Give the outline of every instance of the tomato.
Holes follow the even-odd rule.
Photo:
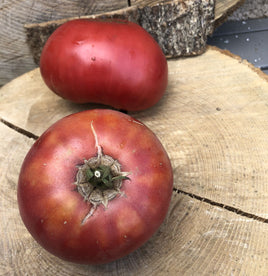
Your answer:
[[[173,188],[173,173],[169,158],[163,146],[153,132],[138,120],[118,111],[99,109],[95,109],[72,114],[58,121],[44,132],[34,144],[26,156],[21,169],[18,185],[18,203],[21,216],[26,227],[39,244],[53,254],[67,261],[89,264],[96,264],[109,262],[125,256],[145,243],[158,228],[163,221],[168,210]]]
[[[70,21],[60,26],[49,38],[43,49],[40,60],[40,69],[42,77],[49,88],[61,97],[77,103],[86,103],[91,102],[104,104],[119,109],[134,111],[145,109],[151,107],[159,101],[165,91],[167,84],[167,61],[162,51],[156,41],[140,26],[132,22],[115,20],[109,21],[79,19]]]

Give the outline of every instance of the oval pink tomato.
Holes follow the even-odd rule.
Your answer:
[[[157,103],[165,91],[167,84],[167,61],[162,51],[154,39],[141,27],[135,23],[124,21],[111,21],[89,20],[81,19],[67,22],[58,28],[49,38],[43,49],[40,61],[40,68],[42,76],[45,82],[50,89],[63,98],[79,103],[95,102],[111,106],[115,108],[132,111],[145,109],[152,106]]]
[[[23,221],[29,231],[39,244],[56,256],[72,262],[93,264],[109,262],[122,257],[136,249],[149,239],[158,228],[165,218],[171,198],[173,183],[173,173],[168,155],[158,139],[145,125],[129,116],[117,111],[97,109],[78,113],[65,117],[54,124],[37,140],[27,155],[21,169],[18,186],[18,201],[20,213]]]

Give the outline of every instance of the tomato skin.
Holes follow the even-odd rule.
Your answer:
[[[94,264],[111,262],[128,254],[139,247],[150,238],[164,220],[168,209],[172,193],[173,183],[173,173],[168,155],[158,139],[148,128],[138,121],[127,115],[116,111],[96,109],[97,110],[86,111],[67,116],[54,124],[37,140],[25,158],[20,173],[18,187],[18,201],[21,217],[26,227],[39,244],[53,254],[65,260],[79,263]],[[96,136],[104,153],[111,156],[120,162],[123,171],[130,172],[129,180],[124,180],[121,191],[125,194],[110,200],[106,209],[102,204],[98,206],[93,215],[82,225],[81,222],[91,207],[75,189],[74,184],[78,166],[84,160],[96,155]],[[91,124],[93,125],[96,135],[92,131]]]
[[[50,36],[42,52],[40,63],[40,69],[42,77],[49,88],[61,97],[77,103],[84,103],[93,102],[108,105],[118,109],[133,111],[149,108],[158,102],[164,93],[167,85],[167,61],[161,49],[154,39],[141,27],[134,23],[126,21],[107,21],[78,19],[70,21],[62,25]]]

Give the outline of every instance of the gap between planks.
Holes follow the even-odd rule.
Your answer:
[[[268,219],[249,213],[237,208],[231,207],[233,206],[223,204],[194,194],[192,193],[186,192],[182,190],[175,188],[173,188],[173,192],[175,192],[179,194],[183,194],[190,197],[202,202],[204,202],[210,205],[215,206],[244,217],[249,218],[256,221],[262,222],[268,224]],[[36,140],[40,137],[30,132],[11,123],[2,118],[0,118],[0,122],[2,123],[11,129],[29,138]]]

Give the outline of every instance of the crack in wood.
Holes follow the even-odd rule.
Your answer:
[[[2,118],[0,118],[0,122],[19,133],[22,134],[27,137],[36,140],[40,137],[28,131],[13,124],[9,122]]]
[[[225,209],[226,210],[234,213],[241,216],[255,220],[260,222],[267,223],[268,223],[268,219],[258,216],[234,207],[210,200],[210,199],[199,196],[192,193],[186,192],[185,191],[174,188],[173,187],[173,191],[179,194],[183,194],[195,199],[206,203],[210,205]]]

